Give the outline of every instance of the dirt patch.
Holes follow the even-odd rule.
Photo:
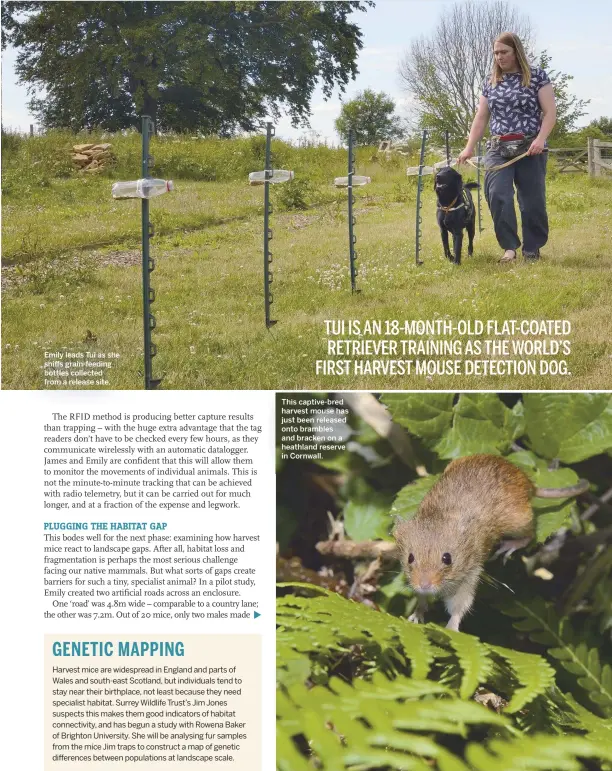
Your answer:
[[[142,260],[142,255],[139,249],[131,250],[94,251],[88,254],[97,264],[104,267],[106,266],[127,267],[141,264]]]
[[[301,229],[309,226],[320,219],[320,214],[310,215],[303,214],[299,214],[291,217],[291,226],[295,229]]]
[[[141,250],[113,250],[107,251],[95,250],[90,252],[80,251],[61,255],[49,260],[37,260],[28,262],[22,265],[8,265],[2,267],[1,286],[3,291],[16,290],[28,290],[34,293],[41,293],[53,283],[60,283],[67,286],[85,283],[91,279],[96,268],[109,266],[122,267],[129,267],[141,264]]]

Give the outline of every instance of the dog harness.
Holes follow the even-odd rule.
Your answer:
[[[469,205],[469,201],[465,193],[465,189],[462,187],[462,202],[456,206],[453,205],[458,201],[458,196],[455,197],[451,203],[447,206],[443,206],[438,203],[438,209],[443,211],[446,214],[464,207],[466,207]]]
[[[448,206],[443,206],[438,203],[438,208],[446,213],[456,210],[464,206],[464,203],[459,204],[459,206],[453,207],[459,197],[457,195]]]

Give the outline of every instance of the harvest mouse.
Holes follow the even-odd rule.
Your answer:
[[[483,565],[494,545],[506,537],[497,553],[510,553],[527,545],[533,537],[533,513],[530,501],[531,497],[558,498],[573,497],[588,490],[588,482],[582,479],[574,486],[563,488],[537,488],[522,470],[500,456],[477,454],[452,461],[422,501],[414,518],[398,523],[394,532],[407,578],[418,597],[418,606],[410,621],[422,622],[427,605],[427,596],[438,595],[443,598],[450,616],[447,628],[457,630],[463,617],[471,607]]]

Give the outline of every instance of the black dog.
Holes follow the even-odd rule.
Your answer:
[[[437,221],[440,228],[445,257],[458,266],[461,262],[461,256],[463,236],[463,229],[467,229],[468,237],[468,256],[473,255],[473,242],[475,231],[475,209],[470,190],[478,187],[478,183],[474,182],[463,183],[462,175],[450,167],[443,167],[434,175],[434,187],[437,197]],[[448,233],[453,235],[453,254],[450,253]]]

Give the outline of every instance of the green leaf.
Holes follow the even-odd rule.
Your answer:
[[[523,687],[515,690],[505,711],[511,714],[519,711],[536,698],[544,693],[554,684],[555,670],[540,656],[512,650],[495,646],[486,646],[491,650],[504,659],[510,665],[512,672]]]
[[[454,395],[450,393],[422,393],[414,394],[386,393],[381,400],[387,407],[393,420],[405,428],[412,434],[422,439],[428,446],[432,446],[451,425]]]
[[[298,752],[297,748],[287,731],[282,728],[279,723],[277,726],[276,743],[277,765],[278,771],[312,771],[312,766],[306,758]]]
[[[529,632],[530,639],[541,644],[549,646],[548,653],[555,660],[568,672],[576,676],[578,685],[586,691],[591,701],[603,709],[606,714],[612,714],[612,677],[603,676],[598,651],[594,648],[590,650],[584,641],[574,645],[569,624],[558,616],[550,605],[538,597],[531,601],[517,599],[499,604],[500,610],[507,615],[523,618],[523,621],[512,623],[515,628]]]
[[[282,641],[298,652],[319,652],[327,650],[327,660],[333,661],[337,653],[352,645],[360,645],[367,653],[382,662],[388,648],[393,647],[410,659],[413,677],[424,679],[427,675],[433,655],[429,641],[422,627],[383,613],[377,613],[362,604],[347,600],[336,594],[323,590],[317,598],[308,598],[293,596],[280,597],[277,601],[277,621],[279,628],[276,642]]]
[[[466,753],[466,759],[475,771],[517,771],[522,768],[531,771],[580,771],[583,767],[578,758],[582,757],[612,760],[612,747],[582,737],[572,736],[551,736],[541,734],[532,736],[523,736],[518,740],[504,742],[497,740],[491,741],[486,747],[480,744],[469,744]]]
[[[461,394],[453,412],[452,426],[433,447],[441,458],[452,459],[479,453],[499,454],[505,452],[518,434],[522,433],[524,423],[519,410],[513,411],[507,408],[496,394],[489,393]]]
[[[391,524],[389,517],[389,509],[390,501],[388,496],[380,495],[372,495],[368,500],[362,501],[352,500],[347,503],[343,510],[343,516],[346,531],[350,538],[355,541],[385,539],[390,539],[389,531]]]
[[[514,464],[530,475],[532,473],[536,471],[538,467],[537,462],[538,460],[535,454],[527,450],[520,450],[506,455],[506,459]]]
[[[606,451],[612,447],[612,398],[609,394],[593,393],[526,393],[523,398],[525,409],[527,432],[532,448],[536,453],[550,459],[557,458],[566,463],[575,463]]]
[[[575,700],[571,694],[564,694],[564,698],[568,704],[572,707],[583,729],[587,731],[589,736],[596,739],[599,743],[609,744],[612,748],[612,720],[599,718]]]
[[[399,594],[406,593],[404,594],[412,595],[412,589],[407,585],[405,577],[402,571],[396,573],[391,580],[383,579],[379,584],[378,591],[388,598],[392,598]]]
[[[537,487],[546,488],[560,488],[574,485],[579,481],[579,477],[573,469],[567,468],[560,468],[555,470],[539,469],[534,473],[529,474]],[[542,499],[537,497],[533,499],[533,505],[537,507],[542,507],[549,506],[551,499]]]
[[[570,517],[576,510],[575,498],[545,499],[536,497],[531,501],[534,511],[537,542],[542,543],[551,535],[567,523]],[[568,468],[563,468],[555,470],[540,469],[530,475],[537,487],[560,488],[576,484],[580,479],[574,470]]]
[[[399,491],[391,507],[391,514],[402,519],[409,519],[414,516],[422,500],[438,479],[440,475],[432,475],[419,479],[407,485]]]
[[[465,699],[471,698],[481,683],[486,682],[492,668],[492,663],[488,655],[487,647],[476,638],[470,635],[430,626],[427,633],[437,643],[442,639],[447,641],[457,654],[459,665],[463,672],[460,690],[460,698]]]
[[[429,730],[432,725],[436,724],[436,730],[446,733],[465,735],[465,725],[470,724],[485,724],[510,727],[507,717],[498,714],[475,702],[457,699],[453,700],[421,701],[405,705],[400,716],[394,721],[394,725],[398,728],[406,730]]]
[[[524,421],[521,402],[509,410],[495,393],[470,393],[461,395],[453,408],[453,394],[386,394],[383,398],[395,421],[423,440],[426,445],[444,459],[451,459],[478,453],[490,453],[499,454],[507,451],[512,441],[524,432]]]
[[[280,771],[305,771],[303,760],[326,771],[380,771],[384,769],[427,771],[552,771],[559,769],[582,771],[581,758],[593,758],[593,766],[612,757],[611,726],[555,689],[553,668],[540,656],[487,645],[471,636],[432,626],[416,625],[326,592],[312,598],[282,596],[278,601],[277,650],[281,674],[277,713],[280,740],[277,746],[277,761]],[[519,623],[528,618],[532,637],[540,627],[547,629],[548,640],[558,641],[563,630],[552,609],[538,599],[528,613],[522,603],[506,610]],[[588,670],[606,684],[612,677],[595,652],[582,642],[571,654],[584,675]],[[512,696],[503,715],[472,701],[477,688],[498,689]],[[283,680],[297,658],[308,663],[312,670],[303,680]],[[542,720],[548,720],[549,734],[524,735],[523,731],[542,730]],[[566,652],[561,652],[559,661],[565,663]],[[456,673],[462,671],[460,683]]]
[[[575,509],[575,503],[572,501],[561,504],[550,504],[546,509],[542,508],[534,512],[535,516],[536,540],[539,543],[543,543],[551,535],[557,531],[567,523],[571,514]]]

